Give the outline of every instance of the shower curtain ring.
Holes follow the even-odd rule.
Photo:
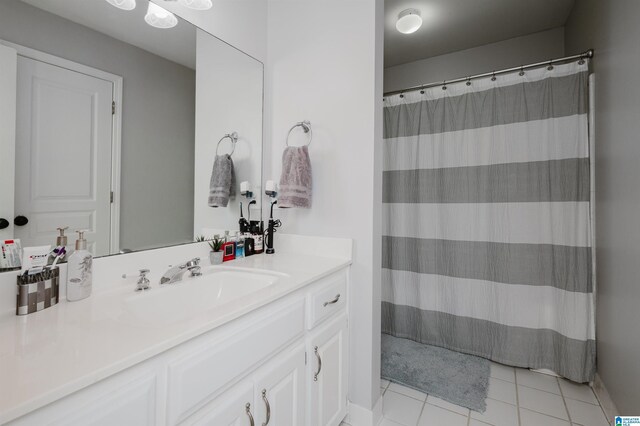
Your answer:
[[[492,74],[491,82],[492,81],[496,81],[496,79],[497,79],[495,75],[495,70]]]
[[[471,85],[470,77],[467,77],[466,85],[469,86]]]
[[[442,91],[443,90],[447,90],[446,81],[447,80],[443,81]]]
[[[551,58],[549,61],[549,66],[548,64],[547,70],[551,71],[551,70],[555,69],[554,68],[552,63],[553,61]]]
[[[524,68],[525,67],[521,66],[519,75],[522,76],[524,76],[525,75]]]

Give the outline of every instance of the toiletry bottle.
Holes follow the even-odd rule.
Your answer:
[[[87,243],[84,237],[84,231],[77,231],[78,237],[75,247],[75,251],[69,256],[67,266],[67,297],[68,301],[77,301],[89,297],[92,290],[92,255],[87,249]]]
[[[69,227],[58,227],[59,234],[56,239],[56,246],[54,249],[50,258],[50,262],[54,261],[57,256],[58,258],[58,262],[65,260],[66,256],[64,252],[67,248],[68,240],[65,232]],[[64,254],[59,255],[60,251]]]
[[[236,258],[241,258],[245,257],[245,239],[243,235],[239,232],[237,232],[236,235]]]
[[[223,262],[234,260],[236,256],[235,251],[235,247],[236,249],[235,243],[232,241],[228,241],[230,242],[225,242],[222,247],[223,255]]]
[[[257,220],[252,233],[252,237],[254,240],[254,254],[260,254],[264,252],[263,236],[264,232],[263,223],[262,221],[258,222]]]

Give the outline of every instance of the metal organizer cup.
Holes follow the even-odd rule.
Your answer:
[[[20,275],[17,278],[17,294],[16,315],[25,315],[43,310],[58,303],[59,291],[59,268],[56,268],[32,275],[28,276]]]

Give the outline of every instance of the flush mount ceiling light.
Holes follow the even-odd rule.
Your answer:
[[[148,5],[148,10],[146,15],[144,19],[150,25],[157,28],[164,29],[171,28],[177,25],[178,21],[175,15],[150,1]]]
[[[212,0],[179,0],[180,3],[186,7],[196,10],[207,10],[212,8],[213,4],[212,5]]]
[[[416,32],[420,28],[422,24],[422,20],[420,11],[416,9],[406,9],[399,14],[398,19],[396,23],[396,29],[401,33],[406,34],[410,34]]]
[[[125,10],[131,10],[135,9],[136,5],[136,0],[106,0],[107,2],[116,7]]]

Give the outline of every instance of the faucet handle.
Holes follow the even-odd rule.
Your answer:
[[[147,279],[147,274],[151,271],[148,269],[140,269],[139,272],[139,279],[138,279],[136,291],[146,290],[150,288],[150,282],[148,278]]]

